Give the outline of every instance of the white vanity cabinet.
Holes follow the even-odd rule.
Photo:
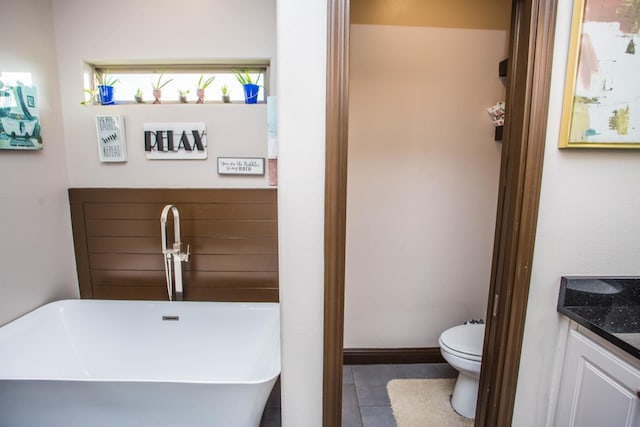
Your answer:
[[[591,338],[575,329],[570,329],[568,337],[554,425],[558,427],[640,427],[640,360],[636,360],[630,356],[628,358],[604,347],[605,343],[596,342],[598,337]]]

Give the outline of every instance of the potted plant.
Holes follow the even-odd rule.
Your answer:
[[[141,89],[139,87],[134,95],[134,98],[137,104],[138,103],[144,103],[143,98],[143,93]]]
[[[200,104],[204,103],[205,93],[206,88],[214,81],[215,77],[216,76],[213,76],[204,81],[204,75],[201,75],[198,82],[197,89],[197,97],[198,99],[196,103]]]
[[[228,87],[229,86],[225,84],[221,86],[222,101],[225,103],[230,103],[230,92]]]
[[[163,82],[162,79],[165,73],[161,73],[156,83],[152,81],[152,83],[154,100],[153,104],[160,104],[161,102],[161,89],[174,79],[170,79]]]
[[[188,90],[178,90],[179,94],[179,102],[182,103],[187,103],[187,95],[188,95],[190,91]]]
[[[86,89],[85,87],[84,91],[86,94],[90,94],[88,99],[85,98],[81,103],[81,105],[84,105],[93,104],[98,94],[98,90],[96,89]]]
[[[120,80],[109,75],[108,70],[103,73],[96,72],[95,77],[97,82],[97,86],[99,98],[102,105],[114,105],[114,85]]]
[[[235,70],[234,73],[236,78],[239,83],[243,85],[246,104],[253,104],[257,103],[258,93],[260,87],[258,83],[260,79],[260,73],[257,78],[254,82],[248,71],[244,70]]]

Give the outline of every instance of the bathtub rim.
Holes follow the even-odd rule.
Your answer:
[[[79,304],[84,302],[113,304],[117,303],[155,305],[203,305],[212,305],[227,306],[234,305],[247,307],[256,306],[268,306],[272,308],[277,308],[278,324],[277,330],[279,339],[278,346],[278,364],[265,376],[250,380],[225,380],[187,379],[137,378],[106,378],[89,376],[85,377],[72,376],[62,377],[16,376],[0,376],[0,383],[4,381],[63,381],[109,383],[125,383],[129,382],[144,383],[191,384],[250,385],[254,385],[267,383],[281,376],[282,367],[280,325],[280,302],[236,302],[214,301],[179,301],[157,300],[118,300],[96,299],[66,298],[45,303],[29,311],[9,322],[0,326],[0,332],[6,328],[19,327],[26,317],[39,311],[54,310],[56,306],[62,306],[66,303]]]
[[[244,302],[222,301],[179,301],[157,300],[146,300],[124,299],[118,300],[102,299],[64,298],[46,302],[20,315],[5,323],[0,325],[0,329],[4,328],[37,311],[44,310],[51,306],[60,305],[66,303],[77,304],[75,303],[86,302],[92,303],[94,302],[111,304],[112,303],[123,303],[127,304],[132,303],[150,304],[151,305],[155,304],[198,305],[232,305],[251,306],[253,305],[274,306],[278,307],[278,315],[280,315],[280,302]]]

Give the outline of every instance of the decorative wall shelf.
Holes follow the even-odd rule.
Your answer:
[[[508,64],[508,59],[505,59],[499,63],[499,74],[498,72],[499,77],[504,78],[508,77],[507,76]]]
[[[498,76],[501,78],[505,78],[507,77],[508,65],[508,58],[504,60],[499,62]],[[502,141],[503,139],[503,132],[504,126],[497,126],[495,129],[495,133],[494,140],[497,141]]]

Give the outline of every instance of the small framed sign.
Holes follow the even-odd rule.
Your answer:
[[[118,115],[98,115],[96,118],[96,127],[98,140],[99,158],[100,162],[127,162],[124,126],[122,116]]]
[[[265,158],[240,158],[218,157],[218,174],[223,175],[252,175],[263,176],[265,173]]]

